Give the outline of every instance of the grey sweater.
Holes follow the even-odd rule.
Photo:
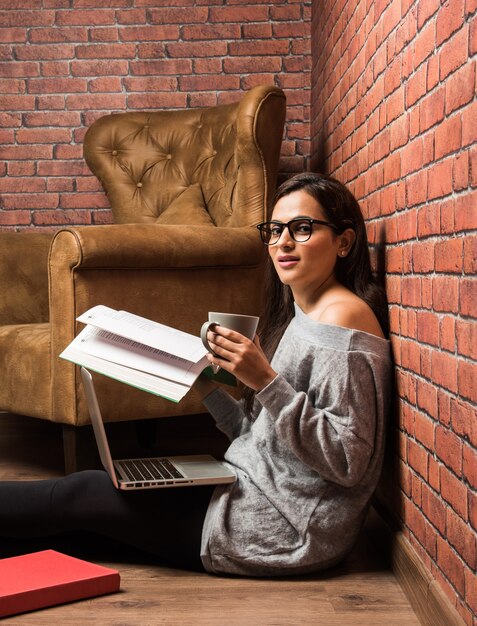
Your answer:
[[[295,305],[295,316],[286,329],[271,363],[278,376],[257,395],[252,416],[246,415],[241,404],[220,388],[205,397],[204,404],[214,417],[218,427],[232,440],[224,458],[238,475],[235,484],[217,487],[212,497],[203,528],[201,559],[208,572],[263,576],[299,574],[325,568],[337,563],[351,550],[364,519],[370,499],[379,478],[383,456],[385,423],[390,395],[391,363],[389,342],[370,334],[316,322]]]

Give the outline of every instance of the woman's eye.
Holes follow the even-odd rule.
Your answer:
[[[280,236],[280,235],[282,231],[282,227],[277,225],[278,226],[274,226],[270,227],[270,234],[274,236]]]
[[[302,233],[309,233],[311,229],[311,225],[307,222],[304,222],[296,224],[295,228],[295,232]]]

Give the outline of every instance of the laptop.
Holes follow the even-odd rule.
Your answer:
[[[89,411],[96,441],[102,464],[117,489],[128,490],[194,486],[233,483],[236,479],[236,475],[224,464],[209,455],[171,456],[166,457],[113,460],[111,454],[91,374],[87,369],[81,366],[81,373]]]

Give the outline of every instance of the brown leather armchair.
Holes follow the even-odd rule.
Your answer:
[[[264,252],[253,225],[266,219],[271,194],[274,190],[285,115],[285,98],[281,89],[263,86],[248,91],[239,103],[199,109],[115,114],[98,119],[88,130],[84,144],[85,160],[102,184],[112,207],[115,224],[67,228],[54,233],[0,232],[0,410],[63,423],[66,472],[75,468],[74,451],[75,428],[89,422],[77,367],[57,357],[81,328],[74,319],[93,305],[102,304],[132,312],[196,334],[210,309],[252,314],[259,310]],[[200,413],[204,411],[193,389],[178,405],[101,376],[95,378],[100,403],[106,422]]]

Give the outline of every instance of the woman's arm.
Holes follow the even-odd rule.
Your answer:
[[[256,398],[266,410],[265,414],[273,423],[273,431],[280,440],[297,458],[320,474],[325,479],[349,488],[359,483],[366,471],[374,451],[378,423],[382,418],[383,407],[377,396],[386,397],[386,389],[378,389],[373,371],[364,355],[356,354],[351,357],[356,362],[347,367],[346,362],[329,364],[333,372],[333,381],[326,374],[316,388],[306,391],[296,391],[282,375],[278,375],[271,384],[257,394]]]

